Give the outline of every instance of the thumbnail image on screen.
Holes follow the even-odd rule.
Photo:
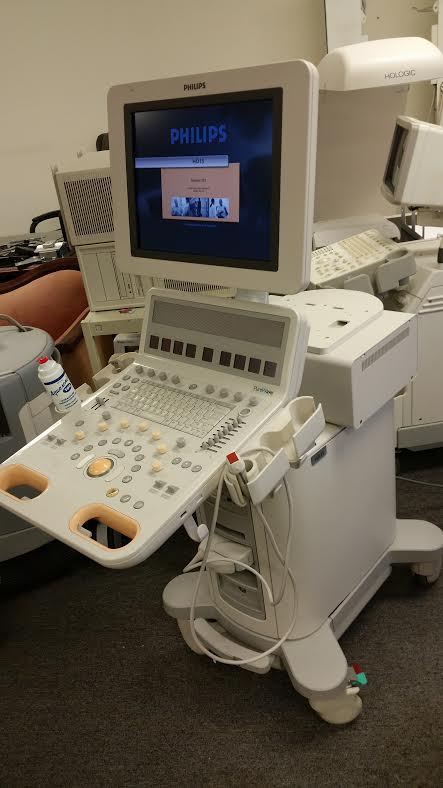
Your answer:
[[[138,256],[269,270],[276,270],[278,265],[278,245],[281,127],[281,88],[131,105],[125,108],[129,208],[132,252]]]

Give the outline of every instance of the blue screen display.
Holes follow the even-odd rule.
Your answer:
[[[133,253],[158,258],[269,270],[276,270],[278,263],[278,238],[281,130],[281,91],[276,89],[209,97],[202,106],[202,97],[130,106],[126,108],[126,131],[128,166],[128,191],[132,249]]]

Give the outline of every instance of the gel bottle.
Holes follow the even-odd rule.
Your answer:
[[[58,413],[63,414],[67,413],[74,407],[81,404],[74,387],[66,374],[61,364],[47,357],[43,357],[38,360],[38,377],[44,386],[46,391],[50,394],[52,400]]]

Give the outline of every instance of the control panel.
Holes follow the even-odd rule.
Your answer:
[[[334,287],[341,288],[349,277],[364,274],[371,275],[376,271],[380,264],[384,262],[388,254],[398,250],[398,244],[382,235],[378,230],[373,229],[345,239],[341,241],[313,251],[312,258],[311,283],[317,287]]]
[[[248,374],[214,368],[203,369],[198,359],[178,359],[172,355],[141,353],[134,362],[88,400],[0,467],[0,506],[20,514],[25,519],[106,566],[125,567],[142,561],[163,543],[195,510],[215,488],[227,453],[242,447],[279,407],[296,394],[300,382],[308,336],[307,325],[292,308],[274,305],[236,304],[235,309],[257,321],[257,312],[282,324],[281,346],[278,350],[279,384],[272,382],[265,386],[254,381]],[[98,525],[119,536],[102,543],[97,539]],[[184,295],[179,297],[183,307],[192,310],[196,301]],[[249,352],[248,343],[238,337],[244,356]],[[145,336],[152,336],[152,325],[144,327]],[[153,311],[148,296],[147,323]],[[220,309],[208,299],[207,309]],[[224,309],[233,308],[228,300]]]

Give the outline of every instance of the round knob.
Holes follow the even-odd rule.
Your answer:
[[[135,368],[136,373],[138,374],[142,374],[143,372],[143,367],[139,365],[138,364]]]
[[[182,448],[186,446],[186,442],[185,438],[181,437],[179,437],[176,442],[176,444],[178,448]]]
[[[163,371],[159,373],[159,376],[160,380],[165,381],[167,378],[167,373]]]
[[[98,430],[101,432],[108,430],[108,424],[105,422],[103,421],[98,423]]]
[[[94,478],[103,476],[111,470],[114,464],[112,459],[107,458],[103,457],[95,460],[88,466],[87,471],[87,475]]]
[[[215,391],[215,387],[211,384],[208,384],[205,389],[206,393],[211,394]]]
[[[152,377],[151,378],[155,376],[155,370],[153,368],[149,368],[148,367],[147,372],[148,377]]]
[[[145,421],[142,421],[138,426],[138,431],[141,432],[146,432],[149,428],[149,423]]]
[[[242,392],[235,392],[234,396],[234,400],[237,402],[239,402],[243,399],[243,395]]]
[[[160,461],[154,461],[151,466],[151,471],[155,473],[157,473],[162,470],[163,465],[162,464]]]
[[[249,400],[249,405],[253,407],[255,407],[258,403],[258,399],[255,397],[251,397]]]
[[[157,440],[159,440],[161,436],[161,432],[157,430],[152,432],[152,439],[156,441]]]
[[[127,429],[129,426],[129,421],[125,419],[122,419],[119,425],[121,429]]]
[[[85,438],[85,434],[86,434],[83,430],[79,430],[75,432],[75,439],[79,441]]]
[[[173,384],[179,384],[180,382],[180,377],[177,375],[173,375],[171,379]]]
[[[229,393],[228,389],[224,388],[223,387],[220,391],[220,397],[225,398],[227,397]]]
[[[157,447],[156,453],[160,455],[167,453],[168,449],[167,445],[161,444]]]

